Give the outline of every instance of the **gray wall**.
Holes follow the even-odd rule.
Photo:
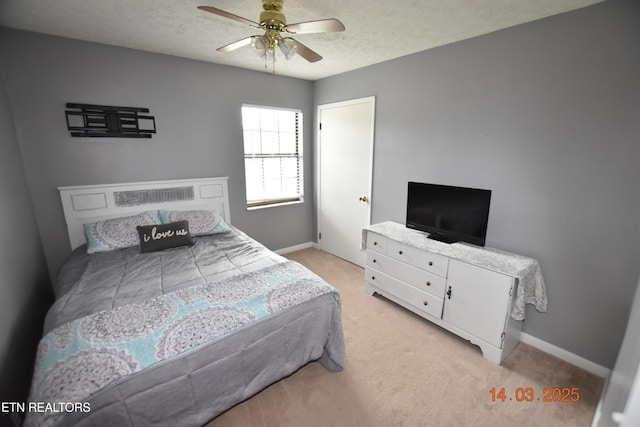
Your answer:
[[[19,401],[25,400],[28,392],[37,343],[40,337],[45,312],[51,301],[50,285],[45,261],[27,185],[13,120],[6,96],[1,71],[0,74],[0,225],[0,298],[0,402]],[[8,414],[0,413],[0,425],[10,425]]]
[[[305,193],[312,196],[312,82],[304,81],[173,57],[13,30],[0,29],[0,53],[4,56],[8,95],[13,112],[46,255],[52,277],[69,250],[57,186],[188,178],[212,176],[230,176],[231,222],[273,250],[313,241],[313,205],[310,196],[305,204],[249,211],[245,207],[243,152],[240,108],[243,103],[298,108],[304,111]],[[147,107],[156,120],[157,134],[151,139],[107,139],[71,138],[66,128],[64,110],[67,102],[140,107]]]
[[[621,341],[640,270],[640,199],[638,189],[640,178],[640,25],[640,2],[608,1],[601,4],[318,81],[314,87],[314,101],[319,104],[372,95],[376,96],[376,124],[372,221],[392,220],[404,223],[407,181],[413,180],[493,189],[487,245],[534,257],[540,260],[550,299],[547,313],[541,314],[528,306],[524,332],[602,365],[612,367]]]

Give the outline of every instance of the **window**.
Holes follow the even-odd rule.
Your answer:
[[[303,201],[302,115],[302,111],[251,106],[242,106],[242,111],[247,207],[252,208],[287,203]]]

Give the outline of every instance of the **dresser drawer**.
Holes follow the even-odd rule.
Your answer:
[[[412,266],[382,254],[372,251],[367,251],[367,265],[390,276],[394,277],[409,284],[418,289],[429,293],[439,298],[444,298],[445,285],[446,279],[424,270]]]
[[[386,254],[389,248],[392,244],[391,240],[374,233],[367,233],[367,249],[373,250],[381,253]]]
[[[448,257],[408,246],[397,242],[392,242],[387,245],[387,250],[386,254],[396,259],[424,270],[428,271],[441,277],[446,278],[447,274],[449,258]]]
[[[394,278],[375,269],[368,266],[365,269],[365,277],[367,282],[380,289],[409,304],[421,312],[441,319],[443,304],[443,300]]]

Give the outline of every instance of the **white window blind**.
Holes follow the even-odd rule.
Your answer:
[[[242,111],[247,207],[254,207],[293,202],[303,201],[302,112],[298,110],[291,110],[252,106],[243,106]]]

